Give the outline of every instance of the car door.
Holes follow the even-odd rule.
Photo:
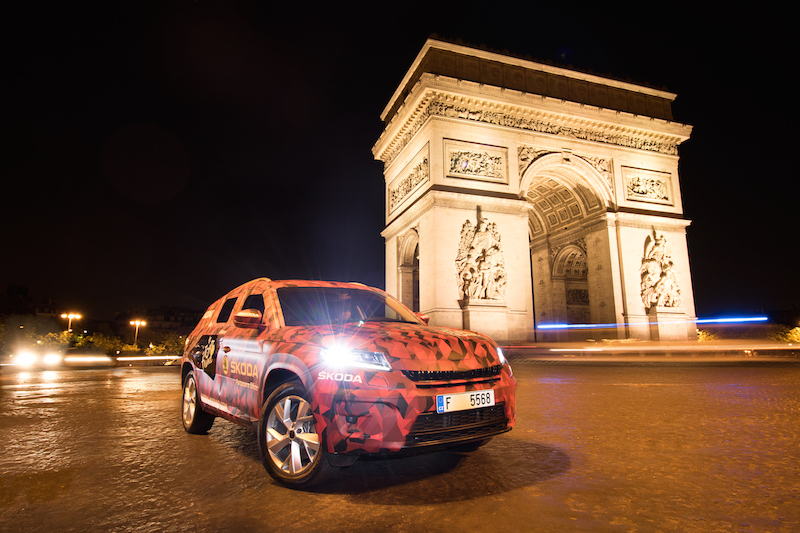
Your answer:
[[[259,339],[259,334],[269,327],[263,323],[265,309],[263,287],[255,285],[243,294],[243,300],[241,306],[237,308],[236,312],[247,310],[257,310],[262,316],[262,325],[257,327],[239,327],[234,323],[235,315],[231,317],[230,324],[225,336],[220,336],[217,377],[221,388],[221,396],[228,407],[231,414],[245,422],[255,422],[261,409],[259,390],[263,377],[264,368],[262,350],[262,343]]]
[[[232,293],[227,295],[219,308],[212,316],[212,320],[199,339],[193,351],[193,358],[198,368],[196,375],[197,386],[202,402],[222,411],[227,411],[225,404],[220,402],[220,389],[217,377],[219,353],[219,341],[221,336],[225,334],[228,327],[228,323],[238,300],[238,293]]]

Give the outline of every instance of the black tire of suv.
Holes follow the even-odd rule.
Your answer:
[[[321,435],[316,432],[316,426],[310,407],[310,398],[300,382],[290,381],[276,388],[263,405],[258,427],[258,439],[264,467],[274,480],[288,488],[303,489],[322,482],[338,469],[332,466],[327,459],[324,442]],[[277,447],[270,453],[268,434],[270,426],[289,441],[284,447]],[[296,436],[306,433],[317,434],[317,447],[312,458],[302,437]],[[289,427],[279,419],[278,412],[283,410],[287,405],[288,399],[290,423]],[[298,472],[292,472],[291,459],[293,453],[302,465]],[[305,422],[295,425],[301,415],[305,414]]]
[[[203,410],[197,390],[197,386],[193,371],[189,371],[184,379],[183,386],[182,409],[181,409],[184,428],[189,434],[206,434],[213,424],[215,416]]]

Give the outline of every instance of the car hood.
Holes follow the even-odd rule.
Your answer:
[[[355,350],[374,351],[382,352],[388,356],[393,367],[411,370],[448,369],[475,369],[501,364],[496,352],[496,344],[488,337],[480,333],[448,328],[396,322],[367,322],[362,324],[352,324],[325,326],[299,326],[282,328],[278,333],[281,341],[316,345],[320,347],[340,346]]]

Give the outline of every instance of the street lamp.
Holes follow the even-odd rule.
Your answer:
[[[68,313],[60,314],[61,318],[68,319],[68,332],[72,333],[72,329],[71,326],[72,320],[77,320],[82,318],[83,317],[79,314],[73,313],[66,314]]]
[[[135,336],[134,345],[137,346],[139,326],[145,326],[147,322],[139,320],[130,321],[131,325],[135,326]]]

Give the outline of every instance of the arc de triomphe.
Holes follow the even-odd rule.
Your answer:
[[[687,220],[683,218],[678,173],[678,145],[689,138],[692,127],[672,122],[672,93],[445,42],[428,39],[381,115],[386,128],[372,150],[376,158],[384,162],[386,189],[386,289],[411,307],[430,316],[432,324],[483,331],[502,341],[599,339],[604,338],[677,339],[694,337],[695,313],[686,239]],[[543,329],[557,324],[606,324],[598,329]]]

